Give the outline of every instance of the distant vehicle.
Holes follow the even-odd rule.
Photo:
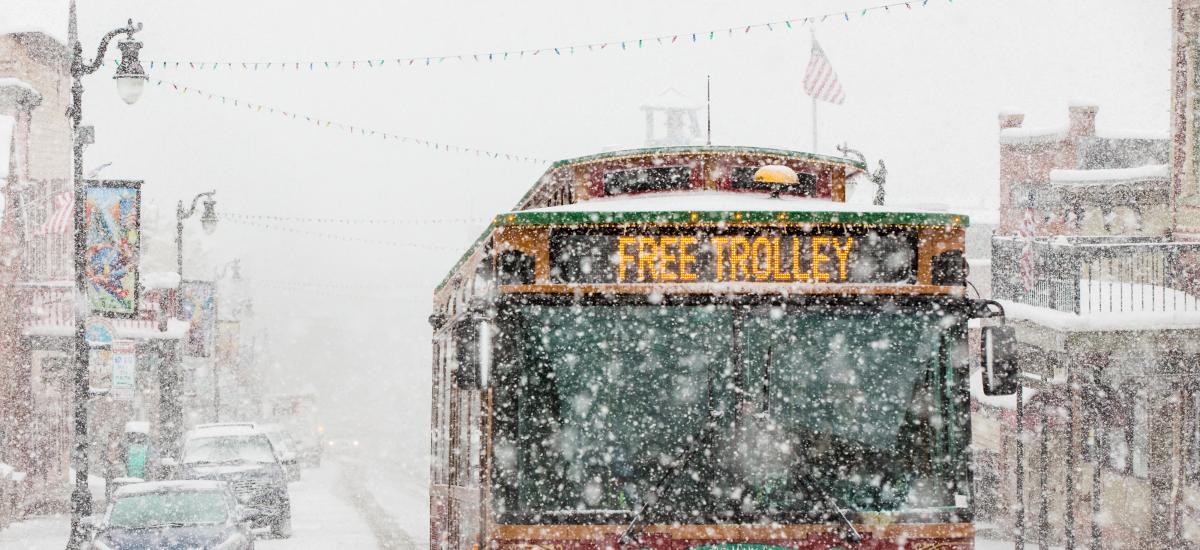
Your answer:
[[[288,481],[298,481],[301,477],[301,470],[295,442],[289,433],[281,426],[277,424],[267,424],[259,426],[259,430],[267,435],[275,449],[277,457],[285,469]]]
[[[255,519],[255,526],[268,526],[274,536],[285,538],[291,535],[291,513],[286,474],[267,435],[257,429],[243,426],[207,427],[187,433],[182,453],[182,477],[189,479],[221,480],[229,483],[238,501],[262,512]]]
[[[113,550],[155,548],[216,548],[232,550],[253,550],[254,539],[249,522],[257,514],[256,510],[239,505],[234,494],[227,483],[215,481],[160,481],[126,486],[116,491],[105,513],[85,518],[84,524],[93,534],[91,545],[92,550]]]
[[[331,438],[325,440],[326,449],[330,452],[335,453],[339,456],[351,456],[361,452],[362,450],[359,440],[350,438]]]
[[[324,429],[318,418],[317,396],[311,392],[300,392],[302,393],[277,395],[272,400],[272,416],[275,422],[283,426],[292,437],[296,445],[295,449],[300,460],[306,464],[319,467],[324,447]]]

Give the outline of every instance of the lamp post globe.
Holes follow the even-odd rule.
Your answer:
[[[125,40],[118,43],[122,53],[121,62],[114,77],[120,97],[126,103],[131,105],[137,102],[142,94],[147,77],[138,57],[138,52],[142,46],[142,42],[131,40]]]
[[[209,198],[204,201],[204,211],[201,218],[201,223],[205,232],[210,235],[214,233],[217,226],[218,218],[215,212],[215,200]]]

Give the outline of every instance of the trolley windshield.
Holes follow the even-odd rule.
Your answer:
[[[955,507],[957,494],[967,493],[962,455],[969,438],[965,389],[965,320],[931,305],[903,306],[888,302],[886,306],[869,306],[588,305],[519,305],[506,309],[499,327],[508,348],[497,365],[498,431],[495,447],[501,512],[550,522],[554,516],[628,514],[648,499],[661,478],[662,488],[650,514],[661,520],[735,519],[828,513],[822,494],[828,494],[850,511],[883,511]]]

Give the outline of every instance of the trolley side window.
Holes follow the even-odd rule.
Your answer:
[[[623,169],[607,171],[604,175],[604,193],[609,196],[645,192],[660,191],[681,190],[690,188],[691,184],[692,169],[687,166],[669,166],[667,167],[658,167]]]

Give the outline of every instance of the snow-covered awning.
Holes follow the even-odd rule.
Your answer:
[[[174,272],[156,272],[142,271],[139,276],[139,280],[142,287],[147,290],[178,289],[180,282],[180,277],[178,273]]]
[[[189,328],[189,322],[176,319],[168,319],[166,330],[162,331],[158,330],[157,322],[146,320],[117,320],[113,322],[115,332],[114,337],[118,339],[147,340],[178,340],[185,337]],[[24,335],[30,337],[70,337],[74,335],[74,326],[66,324],[55,324],[53,325],[32,325],[25,328]]]
[[[1066,332],[1148,331],[1179,330],[1200,329],[1200,311],[1195,310],[1183,311],[1094,311],[1078,314],[1004,300],[997,300],[1003,305],[1007,318],[1011,320],[1023,320]]]
[[[1165,164],[1154,164],[1138,167],[1107,169],[1058,169],[1050,171],[1049,176],[1051,184],[1079,186],[1098,185],[1127,184],[1147,182],[1165,182],[1169,180],[1170,173],[1169,166]]]
[[[42,101],[42,95],[29,83],[16,77],[0,77],[0,113],[7,113],[16,109],[17,105],[36,106]],[[5,171],[8,166],[4,166]]]

